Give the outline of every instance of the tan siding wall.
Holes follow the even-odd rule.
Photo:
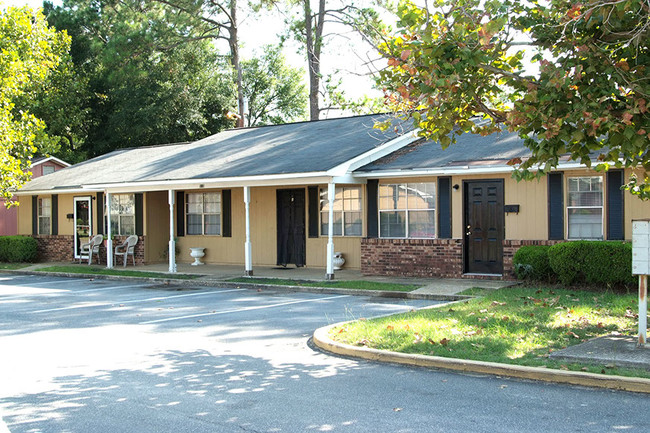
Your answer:
[[[520,211],[518,214],[512,213],[506,214],[505,221],[506,239],[517,240],[537,240],[548,239],[548,210],[547,179],[543,178],[539,180],[525,181],[518,182],[507,175],[504,183],[505,205],[514,204],[520,204]]]
[[[19,198],[18,215],[18,235],[32,235],[32,200],[31,196],[22,196]]]
[[[243,194],[243,188],[236,188],[232,190],[232,237],[186,235],[177,239],[177,245],[180,251],[177,257],[177,262],[182,263],[189,263],[194,260],[190,257],[190,248],[195,247],[204,247],[206,256],[202,259],[205,263],[224,264],[240,264],[244,263],[244,242],[245,236]],[[209,190],[201,190],[201,192],[209,192]],[[184,212],[183,208],[176,211]],[[254,240],[252,245],[256,246]]]
[[[253,264],[266,265],[275,265],[277,257],[277,231],[276,192],[277,188],[267,187],[263,188],[251,188],[251,201],[250,205],[252,256]],[[243,246],[245,225],[245,214],[242,214],[242,218],[238,220],[233,219],[233,232],[236,227],[241,227],[242,231],[241,241]],[[243,192],[238,203],[243,209]],[[239,260],[243,263],[243,250]],[[307,251],[307,257],[309,257],[309,251]]]
[[[355,269],[360,269],[361,263],[360,259],[361,253],[361,237],[334,237],[334,246],[335,252],[341,252],[346,260],[344,268]],[[326,267],[326,259],[327,237],[322,237],[318,238],[307,238],[307,266]]]
[[[68,219],[66,215],[74,212],[73,195],[67,194],[58,196],[58,235],[74,235],[74,218]],[[93,224],[93,229],[95,233],[97,232],[96,223],[96,219],[95,215],[96,209],[93,209],[93,215],[94,219]],[[94,200],[93,205],[97,208]]]
[[[145,194],[144,199],[144,214],[145,254],[145,262],[150,263],[163,262],[167,261],[169,234],[169,217],[168,192],[150,192]]]
[[[650,200],[644,201],[626,191],[624,195],[624,216],[625,220],[624,233],[626,240],[631,240],[632,236],[632,220],[637,219],[645,219],[650,218]],[[631,170],[625,170],[625,178],[624,182],[627,182],[632,172]],[[642,172],[638,172],[638,176],[642,176]]]

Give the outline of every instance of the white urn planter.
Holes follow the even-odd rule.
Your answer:
[[[340,252],[335,252],[333,258],[333,269],[336,270],[341,270],[343,266],[345,263],[345,258],[344,258],[342,253]]]
[[[206,249],[202,247],[193,247],[195,248],[190,248],[190,255],[195,261],[190,265],[194,266],[203,265],[205,264],[199,260],[206,255],[205,254],[204,250]]]

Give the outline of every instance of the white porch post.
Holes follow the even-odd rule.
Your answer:
[[[252,247],[250,235],[250,187],[246,186],[244,188],[245,218],[245,276],[253,276],[252,259]]]
[[[333,207],[334,209],[335,189],[335,183],[328,183],[328,202],[329,206],[328,219],[328,237],[326,258],[327,262],[326,279],[329,280],[334,280],[333,259],[334,251],[333,234],[334,214]]]
[[[169,210],[170,230],[170,235],[168,255],[169,259],[169,273],[177,273],[177,267],[175,257],[175,242],[174,238],[175,232],[174,221],[174,207],[175,203],[174,196],[174,190],[169,189],[168,194]],[[182,212],[183,210],[178,209],[178,212]]]
[[[112,239],[111,216],[111,208],[112,194],[107,191],[105,195],[106,199],[106,206],[105,206],[107,217],[107,241],[106,245],[107,253],[107,268],[112,269],[114,264],[113,263],[113,243]]]

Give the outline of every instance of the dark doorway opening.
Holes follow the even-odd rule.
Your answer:
[[[294,264],[298,267],[304,266],[306,261],[305,234],[306,221],[305,208],[305,189],[283,189],[277,191],[277,264],[284,267],[288,264]]]

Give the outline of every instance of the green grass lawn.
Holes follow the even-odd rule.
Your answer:
[[[330,335],[334,340],[349,344],[399,352],[531,366],[536,366],[642,377],[650,377],[650,372],[644,371],[571,364],[549,359],[549,352],[583,342],[591,338],[616,332],[633,335],[637,332],[636,314],[637,296],[564,289],[512,287],[488,292],[485,297],[449,304],[443,307],[416,311],[404,314],[370,320],[362,319],[334,328]]]
[[[262,278],[247,278],[243,277],[228,280],[229,282],[259,284],[277,285],[311,287],[323,287],[342,288],[364,290],[391,291],[410,292],[420,287],[416,285],[376,282],[368,281],[312,281],[288,279]]]
[[[5,270],[14,270],[23,268],[27,267],[31,265],[30,263],[11,263],[4,262],[0,263],[0,269]]]
[[[39,268],[35,271],[42,272],[54,272],[78,274],[110,275],[149,278],[181,279],[186,280],[197,278],[200,275],[172,274],[166,274],[162,273],[141,271],[123,270],[100,268],[89,266],[83,266],[54,266]]]

